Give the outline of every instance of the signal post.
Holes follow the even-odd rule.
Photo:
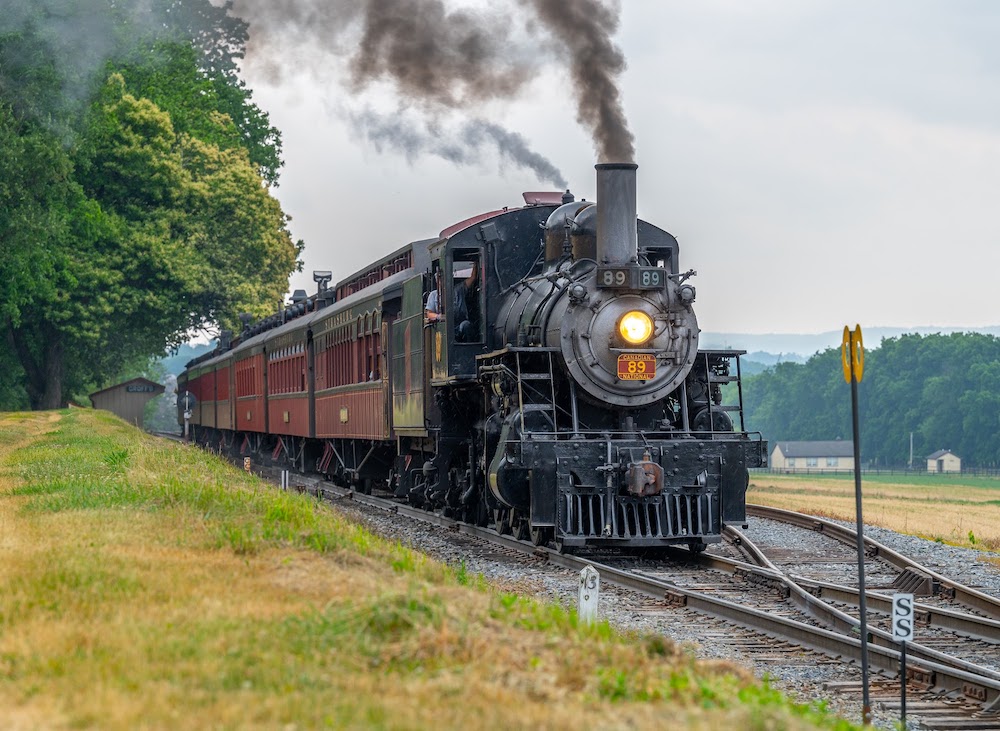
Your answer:
[[[854,331],[844,326],[842,350],[842,363],[845,380],[851,385],[852,419],[856,509],[856,526],[858,561],[859,601],[862,659],[863,705],[863,722],[866,726],[871,724],[871,714],[867,636],[868,632],[867,619],[864,549],[861,479],[860,472],[860,438],[858,406],[858,383],[862,380],[864,364],[864,356],[862,332],[859,324]]]

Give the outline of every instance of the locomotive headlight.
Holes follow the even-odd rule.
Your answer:
[[[653,332],[653,322],[649,315],[644,312],[638,310],[634,310],[626,313],[620,320],[618,326],[619,334],[629,343],[635,345],[640,345],[648,341]]]

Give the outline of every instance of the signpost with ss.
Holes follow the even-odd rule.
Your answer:
[[[900,643],[901,652],[900,659],[901,727],[906,728],[906,643],[912,641],[914,637],[914,595],[910,593],[897,593],[892,596],[892,628],[893,638]]]

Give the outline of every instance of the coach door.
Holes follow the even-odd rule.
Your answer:
[[[392,397],[392,428],[401,435],[426,436],[425,414],[426,394],[426,379],[425,374],[423,276],[417,276],[403,283],[402,304],[399,318],[391,322],[391,365],[390,374]]]

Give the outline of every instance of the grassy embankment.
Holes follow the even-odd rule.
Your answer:
[[[959,546],[1000,550],[1000,480],[993,478],[914,474],[910,475],[862,475],[863,514],[866,523]],[[854,474],[804,475],[753,473],[747,496],[749,502],[852,521],[856,519]]]
[[[664,728],[854,728],[821,710],[793,704],[735,667],[694,661],[688,652],[656,637],[621,636],[604,623],[581,627],[572,612],[501,591],[459,567],[448,567],[377,537],[307,496],[283,493],[195,449],[156,441],[99,412],[0,415],[0,688],[0,702],[6,728],[474,728]]]

